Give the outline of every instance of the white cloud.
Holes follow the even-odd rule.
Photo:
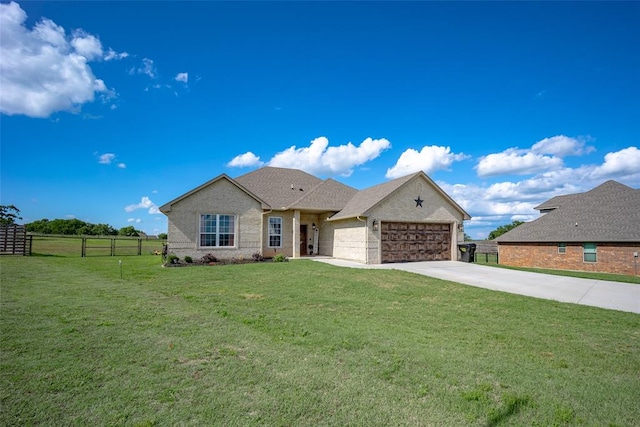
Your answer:
[[[128,218],[127,221],[128,222],[133,223],[131,222],[140,223],[142,222],[142,219],[138,218]]]
[[[569,156],[578,156],[592,152],[596,148],[585,145],[592,138],[574,138],[563,135],[559,135],[542,139],[534,144],[528,149],[510,148],[500,153],[490,154],[481,158],[475,168],[479,177],[486,177],[505,174],[527,175],[562,168],[564,164],[562,158]]]
[[[175,76],[175,80],[180,82],[187,83],[188,83],[188,73],[186,72],[182,73],[179,73]]]
[[[101,43],[99,39],[92,35],[87,33],[83,29],[73,30],[73,37],[70,43],[78,54],[82,55],[89,61],[94,60],[103,56],[103,52]]]
[[[251,152],[247,152],[237,156],[232,159],[227,165],[229,167],[251,167],[262,166],[263,162],[255,154]]]
[[[123,169],[127,168],[126,167],[126,164],[124,163],[118,163],[117,167]]]
[[[148,209],[148,214],[159,214],[160,212],[157,206],[147,196],[143,196],[140,202],[136,204],[129,205],[124,208],[126,212],[132,212],[139,209]]]
[[[626,177],[636,182],[640,182],[640,150],[636,147],[632,146],[616,152],[607,153],[604,158],[604,163],[594,169],[592,176],[597,179],[614,179],[622,177]]]
[[[26,27],[27,15],[16,2],[0,3],[0,88],[0,112],[10,115],[22,114],[31,117],[45,118],[58,111],[77,112],[83,104],[94,100],[95,94],[107,91],[104,82],[94,76],[88,62],[99,58],[103,52],[100,42],[96,37],[79,30],[74,31],[72,37],[67,37],[64,28],[45,18],[36,23],[32,30]]]
[[[537,142],[531,147],[531,152],[539,154],[547,154],[559,157],[573,156],[577,156],[594,151],[596,149],[591,146],[585,146],[586,141],[562,135],[552,137],[543,139]]]
[[[138,74],[144,74],[150,77],[151,78],[155,78],[157,74],[156,68],[155,68],[153,60],[147,58],[143,58],[142,61],[143,63],[141,67],[140,67],[136,70]]]
[[[450,147],[434,146],[425,146],[419,151],[412,149],[408,149],[402,153],[394,166],[388,169],[385,176],[388,178],[396,178],[410,174],[419,171],[423,171],[428,174],[437,170],[448,169],[454,161],[460,161],[469,157],[462,153],[459,154],[451,153]]]
[[[116,155],[113,153],[104,153],[99,156],[99,158],[98,162],[101,164],[111,164],[114,159],[115,159]]]
[[[109,48],[103,59],[106,61],[114,60],[114,59],[118,60],[123,59],[129,57],[129,54],[126,52],[120,52],[120,53],[115,51],[111,48]]]
[[[379,156],[381,152],[391,147],[390,142],[384,138],[380,139],[367,138],[357,147],[350,142],[345,145],[330,147],[327,137],[319,137],[310,142],[310,146],[299,148],[293,146],[276,154],[268,163],[269,166],[296,168],[315,174],[322,175],[327,174],[349,176],[353,173],[353,168],[374,159]]]
[[[558,157],[552,157],[516,149],[510,148],[501,153],[491,154],[481,158],[475,168],[479,177],[485,177],[506,174],[516,174],[521,175],[537,173],[545,170],[554,169],[562,167],[563,163],[562,159]]]

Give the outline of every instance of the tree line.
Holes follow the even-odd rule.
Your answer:
[[[42,219],[29,223],[25,224],[26,231],[39,234],[62,235],[114,236],[121,236],[138,237],[144,233],[132,226],[123,227],[118,230],[107,224],[94,224],[76,219],[56,219],[52,220]],[[19,209],[13,205],[0,205],[0,225],[4,226],[15,224],[16,220],[22,219]],[[158,237],[161,239],[166,239],[166,233],[161,233]]]

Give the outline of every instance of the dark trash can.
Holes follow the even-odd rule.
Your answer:
[[[465,262],[470,262],[468,263],[474,262],[474,257],[477,244],[473,243],[466,243],[464,244],[460,244],[459,243],[458,248],[461,254],[460,259],[460,261]]]

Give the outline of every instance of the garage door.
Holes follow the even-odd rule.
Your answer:
[[[383,263],[418,261],[450,260],[451,240],[450,224],[436,224],[393,222],[381,222],[381,251]]]

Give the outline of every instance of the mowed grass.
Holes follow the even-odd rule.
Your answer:
[[[117,257],[1,257],[1,306],[0,425],[213,425],[236,426],[267,425],[352,425],[385,426],[453,425],[622,426],[640,425],[640,315],[542,300],[476,288],[397,271],[338,268],[308,260],[209,267],[162,268],[158,256],[124,257],[121,276]]]

